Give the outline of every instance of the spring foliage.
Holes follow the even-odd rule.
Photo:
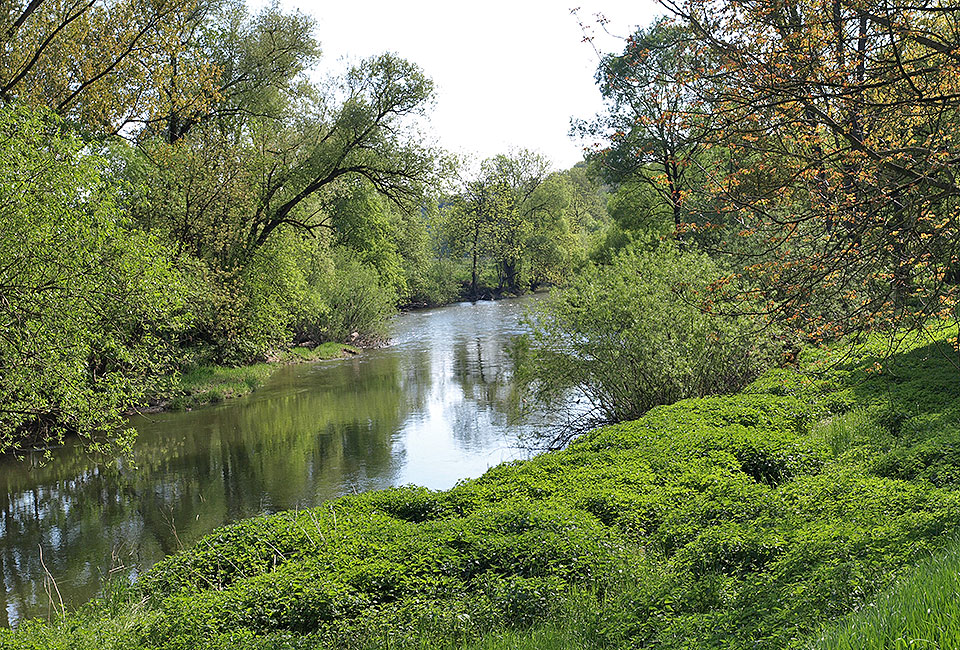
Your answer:
[[[124,410],[141,400],[152,376],[164,369],[169,335],[177,329],[182,305],[175,275],[168,262],[169,251],[152,236],[131,229],[117,205],[115,190],[103,177],[103,160],[85,153],[79,139],[63,132],[58,121],[46,113],[27,110],[2,110],[0,118],[0,284],[0,453],[28,445],[62,441],[65,434],[78,434],[92,442],[116,427]]]
[[[532,332],[517,343],[518,380],[525,385],[526,399],[571,410],[568,424],[548,442],[549,447],[561,445],[569,438],[601,424],[635,419],[655,406],[685,398],[736,391],[770,362],[771,350],[746,317],[720,317],[707,311],[701,299],[721,273],[707,255],[679,249],[672,241],[647,247],[636,245],[621,252],[609,266],[596,266],[574,279],[570,285],[540,302],[529,318]],[[571,406],[571,394],[578,398]]]
[[[252,14],[238,1],[179,0],[96,2],[14,2],[0,14],[0,122],[5,134],[1,143],[0,291],[4,333],[0,345],[0,453],[25,446],[57,443],[68,433],[112,438],[122,412],[167,394],[156,384],[162,375],[209,365],[239,365],[260,362],[292,345],[383,337],[388,316],[401,305],[445,303],[463,296],[470,267],[457,233],[458,220],[441,210],[439,157],[420,129],[433,100],[433,83],[417,66],[389,52],[370,57],[317,84],[308,73],[320,56],[312,17],[271,4]],[[501,167],[511,172],[509,197],[488,234],[501,288],[521,293],[535,283],[562,281],[585,255],[584,230],[567,208],[597,189],[551,178],[548,210],[518,197],[546,179],[549,162],[537,158],[537,184],[521,179],[524,160],[503,156]],[[490,286],[486,275],[473,288]]]
[[[652,184],[676,218],[675,234],[700,241],[730,260],[731,272],[718,295],[736,299],[762,289],[765,314],[817,340],[897,325],[921,327],[925,319],[955,311],[958,255],[958,186],[955,175],[958,123],[958,9],[951,2],[893,3],[837,0],[677,2],[662,0],[670,18],[633,35],[621,55],[604,60],[597,78],[611,106],[593,125],[607,142],[592,154],[613,177]]]

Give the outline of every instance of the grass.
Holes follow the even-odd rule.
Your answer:
[[[214,366],[199,366],[183,372],[175,379],[168,405],[171,410],[185,410],[249,394],[262,385],[276,369],[273,364],[257,364],[240,367]]]
[[[360,351],[351,345],[327,342],[313,348],[303,347],[295,347],[278,354],[272,362],[237,367],[221,366],[199,366],[186,370],[173,379],[171,387],[165,391],[166,408],[173,410],[186,410],[246,395],[260,387],[273,373],[280,364],[309,362],[339,358],[349,354],[356,354]]]
[[[870,604],[823,631],[815,647],[820,650],[947,650],[960,647],[960,543],[954,541],[946,550],[925,560]]]
[[[0,630],[0,648],[143,649],[413,648],[420,649],[570,648],[751,649],[808,648],[854,627],[846,647],[869,647],[856,637],[874,628],[882,648],[903,639],[953,643],[949,599],[955,597],[956,530],[960,527],[960,386],[956,370],[932,343],[916,340],[877,370],[872,352],[838,366],[821,364],[830,351],[808,354],[802,372],[774,370],[737,395],[685,400],[650,410],[642,419],[593,431],[564,450],[500,466],[444,492],[409,487],[345,496],[312,509],[244,520],[211,533],[192,548],[161,561],[134,585],[51,623],[29,623],[13,633]],[[902,612],[905,623],[889,622],[892,612]]]
[[[314,347],[308,347],[300,346],[294,347],[286,351],[279,356],[279,360],[288,362],[305,361],[330,360],[343,357],[349,355],[354,355],[359,353],[359,349],[350,345],[332,342],[326,342]]]

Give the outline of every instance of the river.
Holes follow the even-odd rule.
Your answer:
[[[155,414],[132,419],[138,435],[132,458],[111,466],[99,464],[75,445],[56,450],[52,460],[0,461],[0,625],[14,625],[23,618],[47,616],[63,604],[68,611],[95,595],[107,575],[129,580],[164,556],[185,547],[216,527],[244,517],[310,506],[346,493],[414,483],[441,490],[503,461],[525,456],[517,447],[518,426],[508,422],[506,405],[511,369],[504,345],[523,328],[519,317],[533,298],[461,304],[400,315],[393,320],[391,345],[347,359],[283,367],[253,395],[189,412]]]

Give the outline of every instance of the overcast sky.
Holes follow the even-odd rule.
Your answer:
[[[512,0],[462,1],[450,0],[300,1],[281,0],[285,9],[296,8],[317,18],[317,36],[323,50],[324,69],[344,69],[343,57],[354,61],[389,50],[419,65],[436,84],[437,100],[430,126],[444,148],[485,158],[518,146],[537,150],[549,157],[559,169],[570,167],[581,159],[581,145],[568,138],[570,117],[588,118],[603,108],[593,77],[599,59],[591,46],[582,42],[583,34],[570,8],[579,5],[579,16],[593,26],[598,11],[610,21],[608,29],[621,38],[630,34],[637,25],[648,25],[658,12],[654,0]],[[595,44],[601,52],[621,51],[624,43],[594,26]]]

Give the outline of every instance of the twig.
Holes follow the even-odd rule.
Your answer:
[[[45,586],[50,603],[55,607],[50,589],[50,584],[52,584],[58,598],[60,606],[60,610],[59,613],[61,617],[65,616],[65,607],[55,579],[45,564],[43,558],[42,545],[38,544],[40,563],[46,575]]]

